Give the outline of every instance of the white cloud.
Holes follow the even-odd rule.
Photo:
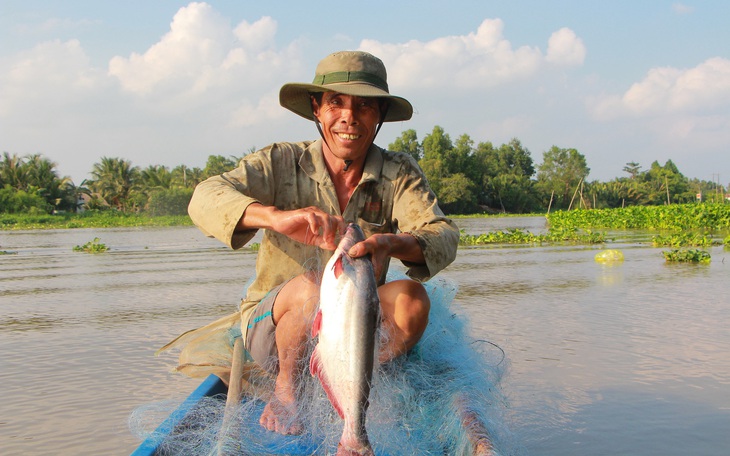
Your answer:
[[[569,28],[562,28],[551,35],[548,42],[548,48],[546,58],[548,62],[556,64],[573,65],[582,65],[584,61],[586,53],[586,49],[581,39]]]
[[[303,66],[297,40],[280,49],[275,48],[276,23],[272,18],[264,17],[251,23],[243,21],[234,27],[207,4],[191,3],[174,16],[168,32],[143,52],[110,58],[108,69],[94,67],[79,40],[49,41],[0,61],[0,127],[3,131],[4,149],[20,155],[41,152],[51,157],[63,167],[75,169],[74,181],[80,181],[100,155],[123,156],[138,164],[177,164],[197,160],[199,154],[246,148],[281,129],[279,119],[287,113],[278,106],[278,88],[284,81],[297,80]],[[294,126],[287,133],[297,132]]]
[[[643,80],[633,84],[622,96],[614,95],[595,100],[592,104],[592,111],[595,116],[602,119],[609,119],[624,116],[663,116],[675,114],[685,114],[703,111],[724,110],[726,115],[730,104],[730,60],[718,57],[706,60],[694,68],[684,69],[665,67],[651,69]]]
[[[109,66],[109,74],[117,78],[125,90],[140,94],[146,94],[156,90],[167,92],[175,92],[186,89],[195,83],[197,79],[206,77],[206,73],[211,67],[219,65],[226,56],[232,36],[231,26],[223,18],[208,5],[203,3],[193,3],[188,6],[180,9],[173,19],[170,30],[160,41],[151,47],[143,54],[134,53],[128,58],[118,56],[111,59]]]
[[[82,104],[101,89],[104,83],[104,74],[90,67],[89,60],[77,39],[64,42],[55,40],[39,44],[28,51],[21,52],[1,65],[5,70],[0,73],[0,117],[6,117],[31,124],[48,122],[55,115],[71,106]]]
[[[134,53],[127,58],[119,56],[112,58],[109,64],[109,74],[117,79],[124,90],[143,98],[164,99],[168,101],[181,97],[187,102],[217,92],[220,97],[224,91],[228,97],[246,87],[267,87],[271,80],[271,73],[284,73],[298,68],[298,60],[291,55],[295,48],[291,47],[279,52],[275,48],[276,23],[270,16],[251,23],[243,21],[233,29],[228,21],[206,3],[192,3],[186,7],[181,8],[174,17],[169,32],[142,54]]]
[[[582,63],[585,49],[580,39],[569,29],[562,29],[551,37],[548,48],[548,60],[536,46],[522,46],[515,49],[503,35],[504,23],[499,19],[488,19],[483,21],[476,31],[465,35],[441,37],[427,42],[413,40],[405,43],[392,44],[371,40],[363,40],[360,45],[361,49],[379,56],[385,61],[389,72],[389,81],[392,85],[423,88],[445,87],[466,89],[492,87],[518,80],[522,80],[535,76],[546,59],[552,63],[573,65]]]

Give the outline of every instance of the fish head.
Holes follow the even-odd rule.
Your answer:
[[[323,282],[340,282],[344,280],[358,283],[369,282],[375,279],[370,279],[369,276],[374,276],[372,263],[369,255],[364,257],[356,258],[351,257],[348,253],[353,246],[366,239],[364,233],[360,226],[355,223],[350,223],[347,227],[345,232],[338,244],[337,248],[327,264],[324,271]]]
[[[341,239],[336,250],[335,255],[343,253],[347,253],[351,247],[360,242],[365,240],[365,236],[363,231],[361,227],[354,223],[350,223],[346,228],[345,233]]]

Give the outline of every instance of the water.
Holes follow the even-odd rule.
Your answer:
[[[724,454],[730,446],[730,331],[730,311],[727,304],[730,252],[714,247],[711,265],[665,264],[660,250],[649,246],[633,233],[619,233],[611,248],[622,249],[626,261],[614,266],[595,263],[596,246],[500,246],[460,249],[457,261],[442,273],[460,286],[455,305],[470,318],[473,336],[494,342],[505,350],[510,365],[501,385],[508,399],[505,419],[512,434],[510,445],[514,453],[529,455],[711,455]],[[0,257],[0,454],[128,454],[139,443],[126,426],[133,409],[154,401],[181,401],[199,382],[168,372],[176,363],[171,353],[155,359],[152,352],[181,332],[201,325],[235,309],[242,289],[252,273],[256,254],[246,249],[234,253],[192,228],[166,228],[0,232],[0,251],[18,252]],[[545,229],[542,218],[458,219],[458,224],[471,234],[513,227],[538,232]],[[95,256],[71,251],[98,236],[111,250]]]

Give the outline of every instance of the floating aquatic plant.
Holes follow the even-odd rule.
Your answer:
[[[109,249],[105,244],[101,243],[99,238],[97,237],[92,240],[88,242],[81,246],[78,245],[73,248],[73,251],[79,252],[94,253],[101,253],[105,252]]]
[[[473,246],[491,244],[537,244],[566,242],[584,244],[593,244],[602,243],[606,241],[604,234],[587,230],[580,232],[576,229],[564,228],[550,230],[550,232],[543,234],[535,234],[528,231],[517,229],[511,229],[503,231],[497,231],[476,235],[467,234],[462,232],[460,236],[459,244],[463,246]]]
[[[706,264],[711,262],[711,255],[706,251],[698,249],[674,249],[674,250],[662,252],[667,262],[679,262],[700,263],[704,263]]]
[[[669,235],[656,235],[652,237],[652,244],[656,247],[675,247],[675,248],[688,246],[699,247],[708,247],[720,242],[714,240],[709,236],[697,233],[676,233]]]

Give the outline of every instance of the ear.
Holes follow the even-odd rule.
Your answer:
[[[310,100],[313,116],[318,118],[320,107],[319,103],[317,101],[316,97],[312,95],[310,95]]]

